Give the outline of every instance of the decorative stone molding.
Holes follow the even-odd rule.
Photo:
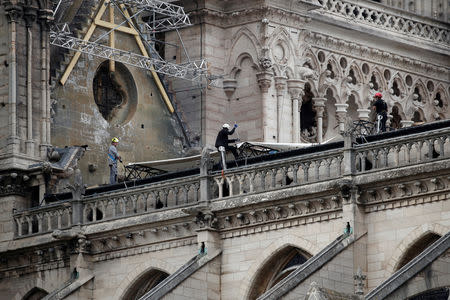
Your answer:
[[[143,253],[146,253],[158,251],[165,249],[177,248],[185,246],[194,245],[197,243],[196,237],[188,237],[186,238],[180,238],[179,240],[171,241],[163,241],[156,243],[134,247],[131,251],[128,247],[124,247],[117,249],[112,249],[108,251],[104,251],[97,253],[93,254],[93,259],[98,262],[103,261],[121,258],[130,256],[139,255]]]
[[[227,96],[228,99],[230,99],[234,93],[237,87],[237,80],[235,79],[224,79],[223,82],[223,87],[224,91]]]
[[[400,207],[417,205],[439,201],[442,201],[446,199],[446,194],[450,189],[450,180],[446,175],[441,177],[436,177],[425,180],[405,182],[398,184],[379,187],[369,190],[365,190],[361,195],[361,201],[366,206],[365,211],[368,213]]]
[[[218,228],[222,231],[234,230],[245,227],[258,225],[269,224],[275,221],[280,222],[284,222],[288,227],[306,223],[310,220],[318,218],[323,219],[331,219],[336,217],[342,206],[338,199],[331,195],[330,197],[318,198],[291,203],[250,210],[251,211],[241,211],[240,213],[233,215],[220,216],[218,222],[219,223]],[[227,237],[228,235],[223,232],[222,236]]]
[[[270,88],[272,81],[273,74],[271,72],[263,71],[265,72],[260,72],[256,74],[258,84],[260,88],[262,93],[267,93],[269,88]]]
[[[365,5],[357,1],[349,0],[318,0],[323,5],[321,14],[328,13],[353,21],[365,24],[372,27],[381,28],[401,34],[406,35],[410,35],[437,43],[446,45],[450,44],[450,34],[448,29],[439,25],[428,21],[424,18],[417,17],[413,18],[409,18],[404,15],[400,15]]]
[[[22,251],[18,256],[16,252],[7,253],[3,253],[0,262],[0,278],[13,278],[18,276],[22,276],[26,274],[57,269],[63,269],[69,267],[70,247],[70,243],[63,243],[55,244],[53,243],[37,249],[33,248],[28,248]],[[15,266],[12,269],[11,266]]]

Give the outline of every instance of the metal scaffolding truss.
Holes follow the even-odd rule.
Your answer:
[[[61,84],[64,84],[82,52],[83,53],[119,62],[174,77],[189,80],[201,84],[205,82],[209,85],[215,84],[215,78],[208,77],[206,60],[202,59],[194,61],[190,59],[179,32],[177,29],[191,25],[189,18],[184,11],[183,7],[172,4],[170,0],[165,1],[157,0],[102,0],[99,10],[84,38],[80,39],[75,37],[71,34],[67,24],[54,25],[50,30],[50,44],[77,51],[60,80]],[[175,29],[177,33],[187,59],[187,63],[177,64],[168,62],[161,58],[154,47],[154,41],[150,41],[146,38],[155,32],[163,32]],[[140,48],[140,53],[134,53],[127,50],[117,49],[114,43],[114,31],[124,32],[134,36]],[[97,25],[108,30],[94,41],[89,41]],[[120,24],[115,24],[113,16],[111,19],[111,11],[114,6],[124,19]],[[110,20],[106,21],[101,17],[109,5],[110,11]],[[109,44],[103,40],[109,37]],[[61,8],[60,2],[55,9]]]
[[[111,0],[111,2],[117,5],[123,5],[127,8],[141,11],[149,17],[147,21],[142,24],[148,32],[162,32],[176,29],[192,25],[191,24],[188,15],[184,11],[183,7],[172,4],[165,1],[155,0]],[[146,14],[149,12],[153,14],[150,15]]]
[[[70,36],[68,26],[64,24],[65,25],[53,27],[50,33],[50,44],[91,55],[120,62],[126,64],[175,77],[197,82],[201,81],[203,77],[207,77],[207,69],[206,62],[203,60],[189,62],[181,64],[175,64],[156,58],[148,57],[127,51],[109,47],[95,42],[86,41],[81,39]]]

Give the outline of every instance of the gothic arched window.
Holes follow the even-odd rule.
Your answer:
[[[297,248],[289,246],[284,248],[277,253],[270,259],[267,262],[260,270],[254,281],[249,295],[249,299],[255,299],[271,288],[294,271],[300,266],[308,260],[312,256]]]
[[[131,300],[136,300],[140,298],[170,275],[158,269],[153,269],[148,272],[136,280],[128,289],[126,293],[122,299]]]

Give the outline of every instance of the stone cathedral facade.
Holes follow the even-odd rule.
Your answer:
[[[87,55],[82,55],[50,45],[49,33],[51,24],[66,22],[77,37],[94,40],[107,37],[109,45],[130,51],[144,51],[132,25],[113,34],[107,31],[125,20],[107,1],[69,1],[61,3],[63,8],[55,15],[55,4],[49,1],[0,1],[0,259],[0,299],[449,299],[450,279],[450,30],[447,1],[267,0],[167,1],[184,7],[193,25],[179,30],[187,50],[183,52],[177,32],[158,33],[156,50],[167,60],[181,64],[191,59],[206,58],[211,81],[209,87],[179,79],[158,77],[145,70]],[[238,123],[240,140],[271,143],[315,143],[313,146],[248,161],[223,173],[211,164],[210,149],[223,123]],[[109,187],[105,152],[113,135],[120,137],[119,151],[126,163],[178,157],[202,148],[197,168]],[[354,121],[373,122],[372,98],[379,91],[388,104],[390,132],[361,139],[351,128]]]

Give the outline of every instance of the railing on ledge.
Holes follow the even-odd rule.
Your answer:
[[[344,147],[342,143],[329,144],[260,157],[253,161],[249,159],[249,165],[229,169],[223,175],[219,172],[208,172],[204,169],[199,176],[197,172],[183,172],[152,179],[151,181],[144,181],[141,185],[102,192],[92,190],[79,200],[66,200],[14,213],[15,229],[15,237],[22,237],[41,234],[72,227],[79,224],[84,225],[133,216],[154,213],[160,209],[178,208],[195,205],[201,200],[219,200],[259,193],[340,178],[344,175],[357,175],[408,166],[418,165],[432,161],[439,161],[450,157],[450,121],[443,121],[418,127],[402,129],[376,136],[367,136],[364,143],[351,143],[348,138]]]
[[[34,234],[52,232],[52,230],[70,228],[72,225],[72,205],[70,201],[66,201],[35,208],[17,213],[14,214],[14,218],[16,225],[16,229],[15,233],[17,237],[26,236]]]
[[[221,174],[213,176],[215,187],[212,198],[217,199],[226,196],[238,196],[244,194],[249,194],[277,189],[290,186],[305,184],[340,177],[342,172],[343,151],[340,149],[310,155],[290,158],[272,162],[259,164],[242,169],[231,170],[222,176]]]
[[[150,185],[128,190],[127,189],[97,196],[91,196],[83,199],[83,223],[95,222],[97,221],[114,219],[136,214],[141,214],[154,211],[156,209],[186,205],[198,202],[199,198],[199,181],[198,176],[174,180],[170,180]]]
[[[406,12],[396,13],[391,10],[383,10],[382,6],[377,4],[367,3],[362,4],[358,1],[352,0],[318,0],[322,6],[323,11],[348,19],[355,20],[359,22],[383,28],[388,30],[429,40],[436,43],[450,44],[450,35],[449,28],[436,22],[412,15],[408,17]]]
[[[449,153],[449,146],[450,131],[448,127],[431,132],[426,132],[405,136],[400,139],[391,139],[362,144],[354,146],[355,159],[355,167],[356,173],[360,173],[372,170],[377,170],[387,168],[392,168],[417,164],[440,158],[448,157]]]
[[[169,180],[149,185],[126,189],[85,197],[81,200],[69,200],[40,207],[33,208],[13,214],[16,226],[15,231],[16,237],[21,237],[52,232],[52,231],[70,228],[74,224],[86,224],[122,218],[152,212],[169,207],[179,207],[197,204],[199,197],[199,180],[198,176],[192,176],[173,180]]]

